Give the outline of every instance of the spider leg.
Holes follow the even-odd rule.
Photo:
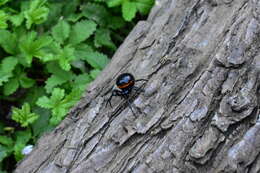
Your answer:
[[[144,92],[145,90],[141,87],[143,86],[139,87],[133,86],[133,90],[134,90],[138,93]]]
[[[139,79],[135,80],[135,82],[144,81],[149,81],[146,79]]]
[[[125,96],[122,96],[126,101],[130,109],[135,117],[137,117],[133,110],[133,109],[130,102],[129,103],[129,99]]]
[[[112,101],[113,96],[116,96],[116,94],[114,90],[113,89],[112,93],[108,99],[105,106],[106,107],[107,107],[108,102],[110,106],[112,109],[111,99]]]

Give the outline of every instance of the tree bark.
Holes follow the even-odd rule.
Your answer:
[[[233,173],[255,173],[260,172],[260,86],[259,78],[260,66],[260,0],[158,0],[147,20],[138,23],[115,54],[111,62],[100,75],[89,87],[81,101],[72,109],[67,117],[54,131],[41,137],[32,153],[16,166],[16,173],[112,173],[122,172],[141,173]],[[113,108],[105,107],[106,100],[109,96],[108,90],[115,82],[115,78],[122,72],[131,72],[137,79],[146,78],[148,82],[140,82],[136,86],[143,86],[144,92],[139,94],[133,93],[131,101],[136,117],[123,99],[116,97],[112,100]]]

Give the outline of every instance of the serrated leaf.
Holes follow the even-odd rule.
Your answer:
[[[104,68],[109,61],[106,55],[103,54],[98,52],[86,52],[86,56],[85,59],[93,68],[102,69]]]
[[[15,108],[13,108],[12,113],[12,119],[17,122],[21,124],[22,127],[28,127],[30,123],[31,124],[36,120],[37,120],[39,116],[37,114],[33,113],[31,113],[30,106],[28,103],[24,103],[24,104],[21,109]]]
[[[15,34],[12,33],[6,30],[0,30],[0,45],[7,53],[11,54],[15,54],[16,52],[17,40]]]
[[[53,125],[55,125],[59,123],[64,117],[67,113],[69,109],[79,98],[81,94],[81,91],[79,90],[75,90],[75,91],[70,93],[69,95],[65,96],[65,91],[62,89],[58,88],[54,88],[53,90],[50,98],[44,96],[38,99],[37,104],[38,105],[41,107],[47,108],[52,110],[52,115],[50,119],[50,123]]]
[[[0,29],[6,29],[8,27],[7,20],[8,20],[8,16],[4,11],[0,10]]]
[[[135,3],[133,2],[128,1],[124,1],[124,3],[122,5],[122,9],[123,17],[126,21],[130,21],[134,18],[137,11],[137,8]]]
[[[50,109],[48,108],[52,108],[52,104],[51,100],[47,97],[45,96],[43,96],[39,98],[36,103],[37,105],[43,108]]]
[[[32,61],[32,58],[35,57],[42,59],[46,58],[47,53],[45,53],[43,48],[47,46],[52,42],[52,38],[49,36],[41,36],[37,38],[37,33],[33,31],[31,33],[30,31],[27,35],[23,36],[20,42],[19,47],[22,53],[25,57],[26,59],[26,63],[30,65]]]
[[[52,35],[56,41],[60,43],[64,43],[65,40],[69,37],[70,29],[70,25],[64,20],[60,20],[59,23],[52,28]]]
[[[70,71],[66,71],[62,69],[61,68],[56,62],[51,62],[47,64],[47,71],[50,73],[54,74],[54,75],[67,81],[70,80],[74,77],[74,74]]]
[[[108,0],[107,3],[107,4],[109,7],[113,7],[121,5],[123,2],[123,0]]]
[[[79,22],[72,26],[72,30],[70,34],[70,37],[69,42],[72,44],[77,44],[81,42],[82,42],[88,38],[93,34],[96,29],[96,23],[92,21],[88,20],[83,20]]]
[[[47,79],[46,83],[45,88],[48,94],[49,93],[51,92],[53,88],[66,82],[71,78],[64,78],[60,76],[54,75],[53,75]]]
[[[48,15],[49,11],[49,10],[45,5],[45,3],[48,1],[46,0],[34,0],[30,2],[30,8],[28,10],[24,11],[25,19],[26,17],[26,28],[29,29],[31,28],[32,24],[39,24],[43,23],[46,19],[47,20]]]
[[[13,145],[13,141],[12,138],[6,136],[0,135],[0,143],[7,146],[12,146]]]
[[[28,88],[32,87],[35,83],[36,82],[32,79],[27,77],[26,74],[27,73],[22,73],[19,77],[19,81],[20,85],[24,88]]]
[[[95,33],[94,43],[96,47],[106,46],[107,47],[112,48],[110,49],[115,50],[116,48],[116,47],[112,40],[111,41],[110,32],[108,29],[98,29]]]
[[[18,88],[19,86],[19,82],[17,78],[13,78],[11,79],[6,83],[5,83],[3,92],[5,96],[6,95],[7,96],[14,93]]]
[[[63,89],[58,88],[54,88],[54,89],[50,98],[51,101],[53,105],[56,105],[57,104],[64,98],[65,94],[65,90]]]
[[[75,54],[74,52],[76,59],[84,59],[82,60],[86,59],[83,57],[86,57],[86,52],[93,52],[93,48],[90,46],[86,44],[79,44],[75,46]]]
[[[9,17],[10,20],[15,27],[17,27],[21,25],[24,20],[24,16],[23,13],[19,13],[21,14],[14,15]]]
[[[57,57],[58,57],[60,67],[64,70],[67,71],[69,71],[71,67],[70,63],[74,58],[75,60],[74,52],[74,48],[73,48],[69,45],[65,46],[64,48]]]

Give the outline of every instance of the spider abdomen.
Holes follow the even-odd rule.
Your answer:
[[[119,75],[116,81],[116,84],[118,88],[124,91],[124,90],[130,92],[135,84],[135,79],[133,75],[129,73],[124,73],[120,75]]]

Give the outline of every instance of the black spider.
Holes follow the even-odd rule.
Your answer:
[[[132,109],[131,105],[129,101],[129,97],[132,91],[135,90],[137,91],[135,92],[143,92],[142,88],[140,87],[136,87],[135,84],[136,82],[141,81],[149,81],[146,79],[141,79],[135,80],[134,76],[132,74],[128,73],[123,73],[117,77],[115,86],[112,88],[112,92],[109,98],[106,103],[105,107],[107,107],[108,102],[109,103],[112,109],[111,99],[112,101],[113,96],[119,96],[127,101],[128,105],[133,113],[134,115],[134,111]]]

